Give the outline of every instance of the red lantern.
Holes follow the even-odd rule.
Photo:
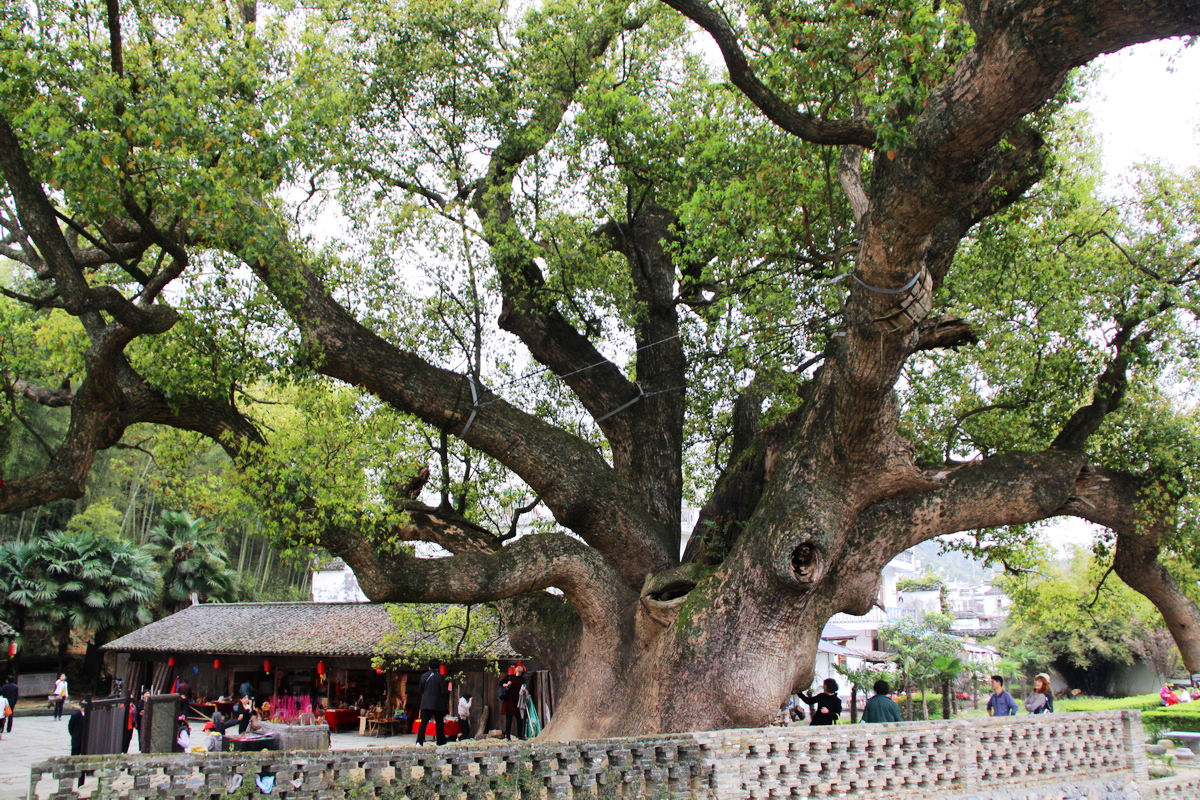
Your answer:
[[[323,661],[317,661],[316,671],[318,675],[323,676],[326,674],[326,667]]]
[[[376,666],[375,671],[378,675],[383,675],[384,673],[384,668],[382,667],[377,667]]]
[[[168,667],[174,667],[175,665],[175,659],[173,656],[169,656],[167,660],[167,663]]]
[[[213,661],[213,669],[218,671],[221,667],[221,663],[219,658],[215,658]]]
[[[441,664],[439,667],[439,671],[440,675],[444,676],[448,675],[448,666],[445,664]]]
[[[14,658],[17,653],[17,642],[13,641],[9,643],[8,652],[9,658]]]
[[[270,674],[271,670],[271,663],[269,659],[264,659],[262,665],[264,674]]]
[[[507,674],[511,676],[516,674],[516,669],[514,666],[510,666],[507,670]]]

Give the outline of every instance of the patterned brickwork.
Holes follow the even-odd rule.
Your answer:
[[[1200,797],[1200,772],[1192,770],[1186,770],[1187,774],[1149,782],[1147,792],[1142,796],[1147,800],[1195,800]]]
[[[223,800],[261,796],[255,777],[273,776],[272,796],[285,800],[433,800],[648,798],[652,800],[765,800],[807,798],[1058,797],[1152,797],[1162,800],[1200,796],[1191,783],[1177,790],[1161,782],[1147,783],[1138,713],[1118,711],[1005,719],[871,725],[731,730],[651,737],[537,744],[471,743],[441,747],[329,752],[216,753],[203,755],[55,758],[33,768],[30,800],[67,800],[86,795],[124,800]],[[80,794],[75,784],[82,769],[94,773]]]

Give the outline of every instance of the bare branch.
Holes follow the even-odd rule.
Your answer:
[[[63,386],[57,390],[50,390],[34,385],[23,379],[19,378],[9,381],[9,390],[45,407],[65,407],[71,404],[73,396],[68,382],[64,382]]]

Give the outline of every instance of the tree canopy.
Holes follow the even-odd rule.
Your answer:
[[[1196,177],[1149,173],[1144,192],[1115,211],[1096,199],[1061,113],[1077,66],[1132,43],[1200,32],[1196,2],[726,3],[695,1],[507,4],[476,0],[267,3],[43,1],[6,6],[0,25],[1,254],[12,262],[3,294],[6,441],[37,434],[42,444],[5,475],[0,510],[13,512],[80,493],[97,456],[144,423],[220,444],[243,491],[282,536],[344,556],[373,600],[501,604],[514,644],[555,668],[565,682],[549,736],[759,723],[810,675],[819,629],[832,613],[870,608],[884,563],[908,546],[951,532],[1001,531],[1069,513],[1109,527],[1117,572],[1156,603],[1189,662],[1200,662],[1200,615],[1162,562],[1189,528],[1192,426],[1162,391],[1167,375],[1188,375],[1194,344]],[[727,81],[694,48],[696,25],[718,46]],[[700,508],[683,546],[683,506]]]

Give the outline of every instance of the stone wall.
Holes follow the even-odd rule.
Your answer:
[[[1143,736],[1138,712],[1117,711],[999,719],[823,727],[746,729],[565,743],[510,744],[486,740],[436,748],[320,752],[215,753],[203,755],[55,758],[32,769],[30,800],[65,800],[82,796],[138,799],[193,800],[260,796],[255,777],[273,776],[272,796],[288,800],[345,798],[482,800],[486,798],[618,798],[753,800],[787,797],[931,798],[1170,798],[1196,796],[1189,783],[1151,789],[1142,748]],[[75,785],[81,770],[94,772],[80,791]]]
[[[1142,796],[1144,800],[1195,800],[1200,797],[1200,773],[1189,771],[1190,775],[1184,775],[1149,782]]]

